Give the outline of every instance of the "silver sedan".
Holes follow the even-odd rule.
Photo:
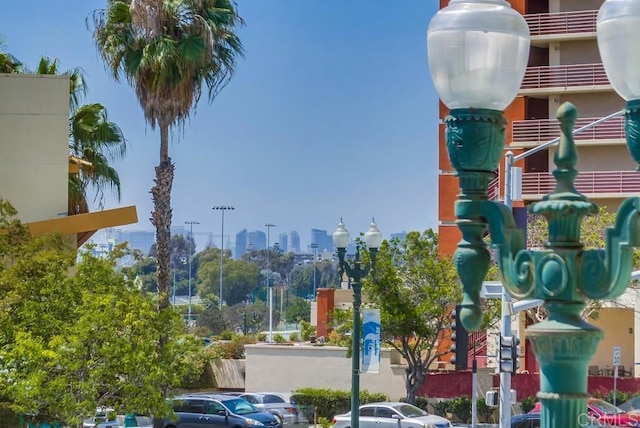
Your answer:
[[[436,415],[430,414],[423,410],[413,405],[401,402],[381,402],[379,403],[372,403],[360,406],[359,413],[359,422],[360,428],[448,428],[452,427],[451,422],[446,419]],[[343,414],[334,416],[332,423],[334,428],[351,428],[351,412]]]

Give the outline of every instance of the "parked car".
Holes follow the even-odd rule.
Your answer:
[[[640,396],[636,396],[621,404],[618,407],[628,413],[640,414]]]
[[[600,427],[605,426],[611,426],[636,427],[640,427],[640,414],[628,413],[612,404],[600,399],[590,398],[587,403],[588,410],[583,422],[585,426],[591,425]],[[529,414],[538,415],[538,420],[540,419],[541,403],[537,402]],[[522,425],[522,427],[529,427],[529,425]],[[512,428],[514,427],[512,417]],[[517,428],[521,428],[518,424]],[[530,425],[533,427],[538,425]]]
[[[439,416],[430,414],[423,410],[410,404],[402,402],[380,402],[362,405],[359,409],[359,428],[448,428],[452,427],[451,422],[446,419]],[[332,423],[334,428],[351,428],[351,412],[343,414],[334,416]]]
[[[283,425],[288,424],[295,424],[299,423],[301,418],[296,405],[291,403],[290,394],[266,392],[260,392],[258,393],[249,393],[241,394],[240,397],[248,401],[261,410],[267,411],[275,415]]]
[[[273,414],[261,410],[242,398],[226,395],[205,393],[183,394],[172,399],[173,410],[177,418],[165,420],[164,428],[185,428],[198,427],[207,428],[211,427],[224,428],[232,427],[237,428],[252,428],[256,427],[281,428],[282,426]]]

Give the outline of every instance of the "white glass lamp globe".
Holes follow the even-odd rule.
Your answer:
[[[530,38],[529,28],[523,17],[504,0],[451,0],[448,6],[438,11],[429,24],[427,35],[428,58],[431,75],[438,93],[442,101],[449,109],[464,108],[483,108],[503,111],[513,100],[519,91],[526,69],[529,54]]]
[[[640,0],[607,0],[602,4],[597,17],[597,37],[599,50],[608,79],[617,93],[627,101],[640,99]]]
[[[383,240],[382,234],[379,230],[374,220],[373,219],[369,229],[364,236],[364,240],[368,248],[372,248],[375,249],[379,248]]]
[[[344,223],[340,220],[338,227],[333,233],[332,238],[333,236],[333,241],[336,248],[346,248],[349,243],[351,239],[350,234],[345,227]]]

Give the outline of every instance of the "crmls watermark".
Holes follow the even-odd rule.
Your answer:
[[[600,427],[623,426],[631,427],[640,426],[640,414],[627,413],[623,414],[605,414],[601,416],[591,413],[581,413],[578,418],[578,427],[587,427],[591,428]]]

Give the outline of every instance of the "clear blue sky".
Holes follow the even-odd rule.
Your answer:
[[[247,24],[239,31],[247,56],[239,61],[237,75],[210,106],[204,98],[183,131],[175,131],[169,151],[177,168],[172,192],[173,222],[178,226],[191,219],[202,223],[193,229],[220,233],[220,212],[211,211],[213,205],[232,205],[237,209],[225,215],[225,236],[243,229],[263,231],[265,222],[278,225],[270,231],[273,240],[281,233],[298,230],[304,247],[310,242],[310,228],[334,230],[341,216],[353,236],[366,230],[373,215],[384,234],[437,227],[437,97],[429,76],[426,52],[426,27],[438,8],[435,0],[407,0],[400,2],[357,0],[238,0],[238,11]],[[132,89],[125,83],[118,84],[109,77],[99,59],[86,22],[92,11],[104,7],[106,0],[30,0],[3,4],[0,25],[4,48],[33,68],[41,55],[60,58],[62,69],[81,67],[87,75],[89,93],[84,102],[101,102],[107,107],[110,118],[121,126],[129,143],[127,159],[115,163],[121,177],[123,194],[119,203],[110,198],[106,208],[136,204],[140,222],[127,228],[153,230],[149,220],[152,204],[149,192],[159,156],[159,136],[146,125]]]

